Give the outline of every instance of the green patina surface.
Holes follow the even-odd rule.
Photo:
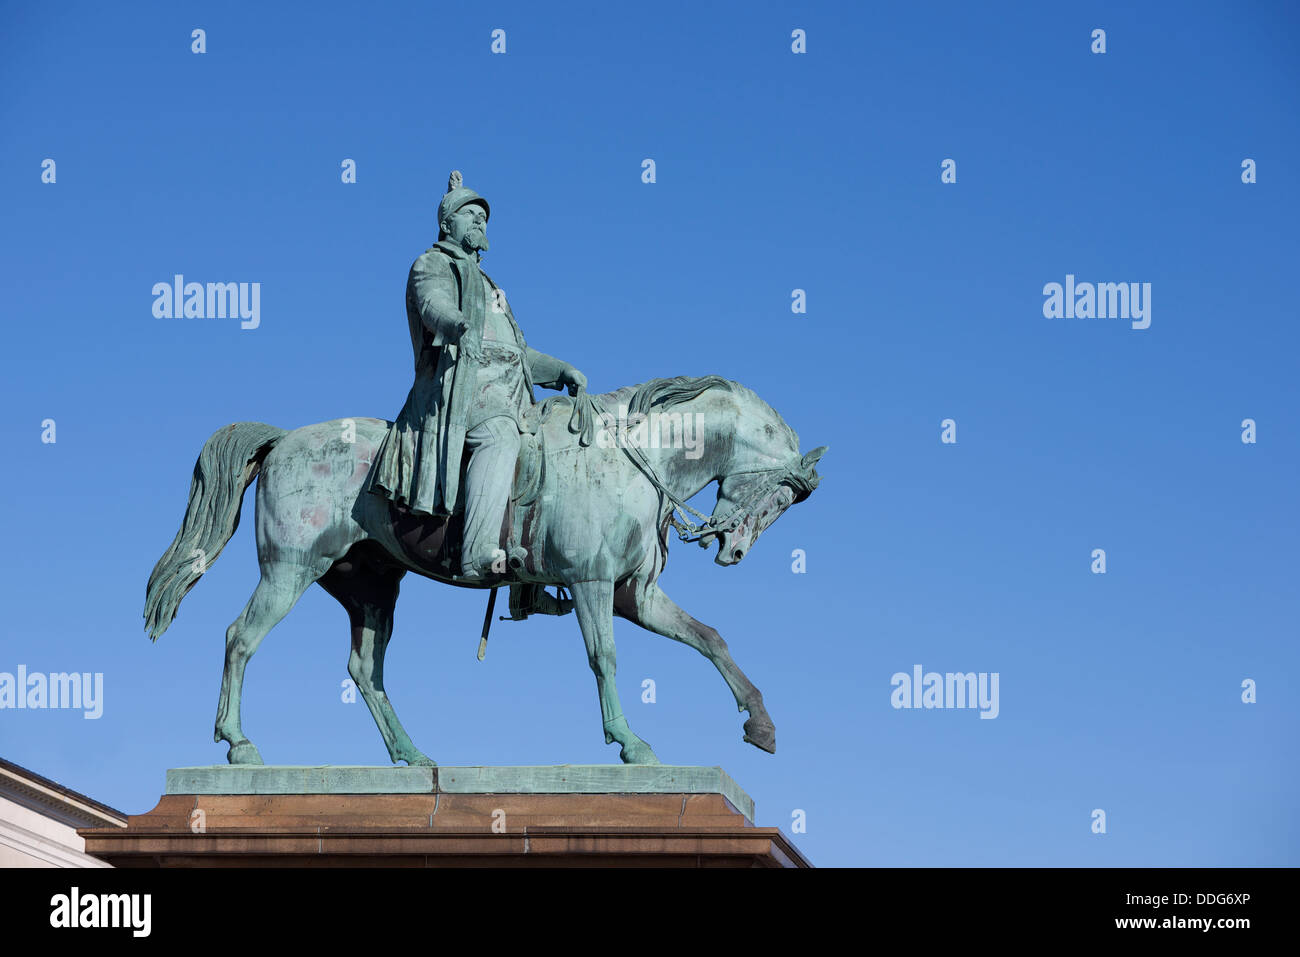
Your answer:
[[[430,793],[435,791],[436,769],[432,767],[218,765],[169,769],[166,773],[166,794],[387,794]]]
[[[722,795],[750,821],[754,822],[754,802],[721,767],[653,765],[584,765],[481,767],[261,766],[217,765],[169,769],[166,776],[166,794],[400,794],[410,793],[519,794],[671,793],[676,794],[716,793]]]
[[[237,422],[214,431],[198,455],[182,527],[149,576],[144,613],[147,630],[156,640],[174,620],[180,601],[214,563],[236,531],[245,490],[256,480],[258,585],[225,634],[225,659],[213,738],[228,745],[227,761],[245,770],[230,781],[276,780],[281,771],[251,771],[264,760],[242,726],[241,707],[246,667],[265,637],[315,583],[343,605],[350,624],[348,672],[396,766],[382,785],[369,782],[376,769],[301,769],[291,790],[302,791],[315,775],[355,791],[390,791],[467,777],[467,770],[419,771],[436,765],[403,728],[383,681],[400,581],[410,572],[455,586],[492,589],[482,630],[474,636],[483,660],[496,588],[509,586],[511,618],[574,612],[595,680],[603,738],[627,765],[659,766],[657,753],[630,726],[617,688],[614,616],[692,648],[715,666],[744,721],[742,740],[775,754],[777,731],[759,690],[736,662],[720,632],[677,605],[660,586],[672,527],[681,541],[716,547],[715,564],[734,567],[748,555],[765,529],[818,488],[824,445],[802,453],[798,435],[768,403],[742,384],[717,375],[660,377],[593,396],[577,367],[529,347],[499,286],[482,271],[489,204],[454,171],[438,211],[438,239],[414,262],[408,275],[405,320],[413,351],[415,381],[395,421],[350,416],[288,430],[258,422]],[[683,785],[709,769],[670,768],[623,780],[622,790]],[[645,366],[667,363],[673,353],[652,345],[677,339],[684,330],[677,318],[662,329],[646,329]],[[555,769],[512,769],[514,785],[534,778],[569,785],[577,770],[556,777]],[[716,484],[716,506],[707,515],[687,503]],[[479,770],[476,782],[504,788],[508,769]],[[534,385],[566,392],[535,403]],[[557,274],[554,281],[582,288],[583,277]],[[540,715],[521,704],[516,721],[537,721]],[[297,334],[310,335],[306,317]]]

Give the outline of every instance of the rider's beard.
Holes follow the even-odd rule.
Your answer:
[[[467,253],[472,253],[477,250],[486,251],[490,247],[485,233],[479,230],[471,230],[465,234],[462,240],[462,246]]]

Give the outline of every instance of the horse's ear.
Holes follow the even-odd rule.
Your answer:
[[[802,467],[806,470],[811,471],[828,449],[828,446],[822,446],[815,449],[803,456],[801,463]]]

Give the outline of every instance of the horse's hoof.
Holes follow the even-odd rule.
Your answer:
[[[408,766],[437,767],[437,763],[432,759],[421,753],[414,757],[409,758],[403,757],[398,760],[405,760]]]
[[[619,755],[625,764],[652,765],[662,764],[649,745],[642,741],[623,747]]]
[[[744,725],[744,741],[752,744],[762,750],[772,754],[775,754],[775,729],[770,720],[751,717]]]
[[[228,762],[233,765],[263,765],[264,762],[256,746],[250,740],[244,740],[230,747],[228,754]]]

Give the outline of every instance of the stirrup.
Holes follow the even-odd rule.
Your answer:
[[[511,585],[509,595],[510,616],[500,616],[498,620],[521,621],[534,614],[560,616],[573,612],[574,603],[562,585],[557,585],[557,594],[553,597],[543,586],[533,583]]]

